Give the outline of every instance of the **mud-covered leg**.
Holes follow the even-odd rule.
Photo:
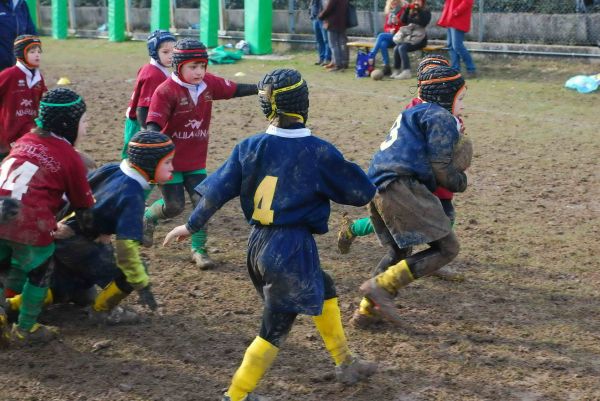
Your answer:
[[[393,301],[399,289],[404,287],[416,279],[429,275],[455,258],[458,254],[460,247],[457,239],[453,232],[439,240],[430,243],[430,248],[415,254],[390,267],[386,271],[367,281],[361,285],[360,290],[364,296],[376,305],[377,309],[384,317],[393,322],[400,323],[401,318],[395,306]]]
[[[244,400],[247,396],[252,399],[258,401],[262,399],[261,397],[251,394],[274,361],[278,353],[280,347],[287,337],[292,327],[297,315],[294,313],[285,313],[273,312],[269,308],[265,307],[259,336],[257,336],[247,349],[242,362],[240,366],[233,376],[231,384],[224,396],[222,400],[231,401],[239,401]]]
[[[185,195],[183,183],[175,183],[173,184],[165,184],[160,187],[161,191],[163,197],[155,202],[146,209],[144,216],[144,234],[143,245],[150,248],[153,244],[154,231],[160,220],[176,217],[184,211],[185,205]]]

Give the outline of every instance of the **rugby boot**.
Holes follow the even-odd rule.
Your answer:
[[[401,323],[402,319],[394,303],[394,299],[399,289],[404,287],[415,280],[405,259],[398,263],[389,267],[386,271],[363,283],[360,288],[360,292],[374,304],[377,311],[386,319],[396,324]]]
[[[360,359],[354,356],[352,356],[349,360],[335,367],[335,373],[337,381],[344,384],[350,385],[366,379],[375,373],[378,367],[377,363]]]
[[[465,275],[455,271],[448,266],[444,266],[432,273],[431,276],[447,281],[460,282],[465,282]]]
[[[338,249],[341,254],[346,254],[350,252],[350,248],[353,242],[356,237],[354,235],[351,230],[351,225],[352,223],[345,213],[342,217],[342,222],[339,229],[338,234],[338,238],[337,243]]]
[[[100,325],[124,325],[140,323],[141,317],[135,312],[129,309],[118,306],[109,311],[98,311],[91,307],[87,310],[89,318],[91,322]]]
[[[206,253],[202,253],[197,251],[192,251],[192,260],[200,270],[209,270],[215,267],[217,265],[216,264]]]
[[[21,347],[22,346],[45,344],[57,338],[59,332],[57,327],[36,323],[28,330],[21,329],[17,324],[13,324],[12,329],[9,335],[9,342],[11,346]]]
[[[383,70],[384,76],[390,76],[392,74],[392,70],[390,65],[389,64],[385,64],[383,67]]]
[[[365,329],[383,320],[381,316],[375,308],[375,305],[366,298],[363,298],[358,309],[356,309],[352,317],[349,322],[353,327],[360,329]]]
[[[266,397],[250,393],[251,394],[247,394],[242,400],[239,401],[271,401],[271,399]],[[229,395],[225,394],[224,394],[221,400],[222,401],[232,401],[232,399]]]

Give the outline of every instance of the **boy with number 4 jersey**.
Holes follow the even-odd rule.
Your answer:
[[[310,314],[335,364],[336,376],[341,383],[352,384],[375,373],[376,364],[360,360],[352,354],[346,341],[333,280],[321,267],[313,234],[327,233],[331,201],[357,206],[365,205],[373,196],[375,189],[359,166],[345,160],[342,154],[331,144],[314,136],[305,125],[308,114],[308,86],[297,70],[280,69],[267,74],[258,84],[261,107],[271,124],[265,132],[253,136],[236,145],[227,161],[195,189],[202,197],[186,224],[175,228],[166,236],[164,244],[189,236],[201,229],[211,216],[228,201],[239,196],[244,215],[253,228],[248,243],[247,265],[252,281],[265,303],[260,333],[249,346],[222,401],[256,401],[264,399],[252,393],[262,377],[274,361],[298,314]]]

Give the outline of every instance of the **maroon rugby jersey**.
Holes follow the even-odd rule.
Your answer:
[[[135,87],[130,99],[129,105],[127,111],[127,117],[131,119],[137,119],[136,110],[137,107],[149,107],[150,105],[152,95],[159,85],[169,78],[168,71],[166,68],[162,69],[151,62],[141,67],[138,72]]]
[[[207,73],[198,87],[199,95],[195,103],[188,88],[177,82],[178,78],[174,75],[158,87],[153,95],[147,119],[147,123],[153,122],[162,127],[162,132],[171,137],[176,147],[175,157],[173,163],[175,171],[181,172],[197,170],[205,168],[206,164],[209,136],[209,129],[213,100],[228,99],[232,98],[235,93],[237,86],[235,82]]]
[[[52,232],[56,229],[55,216],[64,204],[63,193],[75,209],[90,208],[94,202],[91,190],[86,177],[86,169],[80,157],[70,143],[63,138],[55,136],[40,136],[30,132],[15,142],[9,154],[0,165],[0,196],[9,196],[22,202],[21,210],[16,220],[0,226],[0,238],[27,245],[46,246],[53,242]]]
[[[34,74],[19,62],[14,66],[6,69],[0,73],[0,153],[8,153],[11,142],[12,143],[35,127],[34,119],[37,117],[40,100],[43,93],[47,90],[42,76],[37,69]]]

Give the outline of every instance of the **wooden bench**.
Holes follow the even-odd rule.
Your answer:
[[[347,47],[356,48],[364,51],[368,53],[375,45],[375,42],[369,41],[353,41],[351,42],[347,42]],[[424,56],[425,53],[431,53],[443,51],[447,49],[444,45],[428,45],[420,50]]]

